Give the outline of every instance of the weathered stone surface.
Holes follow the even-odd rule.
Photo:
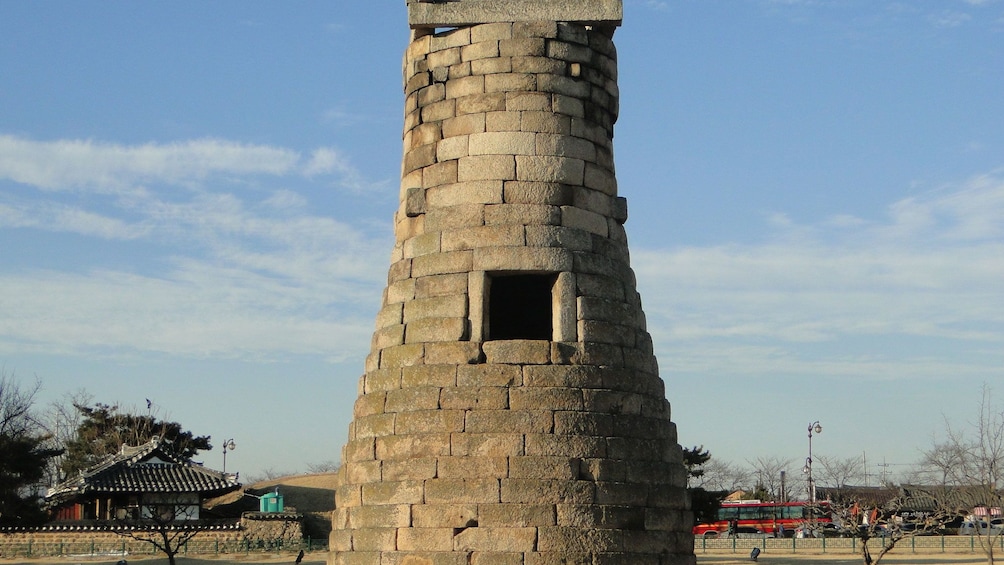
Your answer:
[[[408,481],[386,482],[363,484],[362,489],[362,500],[364,504],[377,505],[412,504],[421,502],[424,490],[422,481]]]
[[[400,367],[394,367],[368,371],[364,378],[364,392],[368,394],[376,392],[398,389],[401,385],[401,371]]]
[[[466,425],[466,431],[472,433],[538,433],[547,434],[552,432],[553,426],[553,414],[547,410],[525,410],[519,411],[508,409],[510,410],[485,410],[471,411],[468,415]]]
[[[388,527],[409,527],[411,520],[411,513],[409,504],[397,505],[365,506],[350,509],[348,516],[350,525],[354,529]]]
[[[532,132],[487,132],[469,135],[469,155],[534,155],[536,151],[536,135]]]
[[[525,453],[530,456],[567,457],[579,457],[590,458],[605,457],[607,453],[607,443],[603,437],[577,436],[561,436],[555,435],[548,430],[549,433],[529,433],[525,435]]]
[[[472,269],[473,263],[473,253],[470,251],[456,251],[458,252],[438,253],[416,257],[413,263],[413,276],[419,277],[444,274],[468,272]]]
[[[385,436],[375,439],[376,457],[382,460],[404,460],[448,455],[450,450],[450,435],[445,433],[420,434]],[[413,499],[398,501],[416,503],[422,501],[420,496],[417,502]],[[377,502],[373,499],[372,504],[388,504],[393,502]],[[401,481],[401,484],[410,483],[409,481]]]
[[[500,224],[509,225],[560,225],[560,206],[546,205],[540,203],[512,204],[506,204],[485,206],[485,225],[496,225]]]
[[[562,214],[562,226],[565,227],[587,231],[605,237],[608,235],[608,231],[607,218],[600,214],[592,212],[576,206],[561,206]]]
[[[458,170],[458,165],[456,160],[448,160],[423,168],[423,188],[429,188],[445,184],[452,184],[457,182]]]
[[[467,273],[455,273],[453,274],[426,276],[416,279],[415,284],[415,295],[416,299],[421,299],[445,296],[457,295],[457,296],[466,294],[467,288]],[[400,305],[402,311],[401,316],[403,321],[403,305]],[[388,314],[388,319],[393,320],[392,314]]]
[[[508,39],[512,37],[513,24],[509,21],[476,26],[471,31],[471,40],[475,43],[483,41]]]
[[[394,434],[424,434],[440,432],[459,432],[464,430],[465,422],[464,411],[435,409],[429,410],[407,412],[395,415]]]
[[[464,478],[462,479],[433,479],[425,482],[425,499],[427,503],[437,504],[456,503],[499,503],[499,478]]]
[[[479,248],[473,251],[473,269],[481,271],[518,271],[523,270],[545,272],[559,272],[571,270],[573,262],[573,256],[571,252],[562,248],[535,248],[516,246],[503,247]]]
[[[536,528],[508,528],[479,527],[465,529],[456,536],[454,541],[455,547],[458,551],[504,552],[524,552],[533,550],[536,542],[537,532]]]
[[[382,460],[381,472],[382,476],[381,481],[420,481],[436,477],[438,463],[438,459],[433,456],[424,456],[407,459],[397,460]]]
[[[580,388],[566,387],[522,387],[510,389],[509,400],[509,407],[514,410],[537,410],[541,409],[579,411],[583,410],[583,392]]]
[[[479,364],[458,367],[457,380],[458,386],[487,386],[510,387],[523,385],[523,368],[514,364]],[[495,345],[488,343],[486,345],[490,348]]]
[[[439,252],[441,249],[441,232],[437,232],[426,233],[406,240],[403,247],[404,257],[410,259],[417,256],[426,255]]]
[[[560,457],[535,457],[528,456],[524,457],[509,457],[509,477],[516,479],[551,479],[572,480],[579,477],[580,460],[576,458]]]
[[[459,160],[458,180],[462,182],[488,180],[516,180],[516,165],[515,158],[510,155],[474,155]]]
[[[371,346],[375,349],[380,349],[392,346],[404,344],[404,331],[405,327],[402,323],[397,325],[386,326],[377,330],[373,335],[371,342]]]
[[[418,320],[428,318],[461,318],[467,316],[467,296],[462,294],[449,294],[427,298],[416,298],[404,304],[404,322],[408,323]]]
[[[490,478],[506,477],[508,473],[508,457],[477,457],[463,456],[461,457],[448,457],[440,458],[439,462],[438,477],[445,479]]]
[[[485,78],[482,76],[469,76],[464,78],[448,81],[444,97],[452,99],[481,94],[485,93]],[[464,48],[464,53],[469,53],[473,46]],[[497,53],[497,43],[494,43],[494,48]],[[478,45],[490,45],[487,42]],[[465,55],[464,60],[470,60]]]
[[[461,183],[432,188],[428,190],[425,198],[428,206],[432,208],[444,208],[468,204],[495,204],[503,202],[503,180],[487,180]]]
[[[504,387],[480,386],[460,386],[444,388],[441,392],[440,405],[443,409],[466,409],[471,410],[476,409],[499,410],[508,408],[508,389]],[[378,403],[374,400],[374,404]]]
[[[483,360],[483,356],[479,344],[468,342],[457,342],[455,343],[429,343],[425,344],[425,362],[432,364],[439,364],[450,363],[456,365],[464,366],[468,364],[479,363]]]
[[[391,435],[395,433],[395,414],[376,414],[372,415],[355,418],[353,422],[356,439]]]
[[[469,431],[461,434],[453,434],[451,438],[451,453],[455,456],[483,456],[487,457],[506,456],[516,456],[525,454],[524,443],[524,436],[520,433],[501,433],[497,432],[475,433]]]
[[[537,81],[537,75],[526,73],[501,73],[503,74],[487,75],[485,78],[485,91],[489,93],[496,92],[527,91],[532,91],[536,89]]]
[[[478,203],[470,203],[447,207],[430,208],[425,216],[425,231],[429,232],[483,225],[485,206]],[[422,276],[427,273],[414,271],[415,265],[413,261],[413,276]],[[462,270],[469,271],[470,267],[466,267]]]
[[[524,565],[523,556],[524,552],[496,552],[478,551],[471,554],[470,565]]]
[[[560,114],[556,114],[549,111],[525,111],[521,113],[520,130],[527,132],[536,132],[544,134],[559,134],[567,136],[570,132],[571,128],[571,118]]]
[[[453,547],[453,528],[403,528],[398,530],[397,547],[398,551],[435,551],[439,552],[450,551]]]
[[[437,528],[441,527],[456,528],[464,527],[478,520],[478,506],[474,504],[425,504],[412,507],[412,521],[414,526],[420,528]]]
[[[388,368],[392,369],[408,365],[420,364],[424,353],[424,349],[421,344],[407,344],[386,348],[381,350],[380,359],[380,368],[384,369]]]
[[[460,127],[462,120],[468,120],[468,124],[480,125],[480,129],[476,131],[476,127],[470,127],[471,131],[465,133],[477,133],[477,131],[485,131],[485,113],[502,111],[506,109],[506,93],[496,93],[473,95],[458,99],[457,104],[458,119],[448,121],[444,126],[444,135],[457,135],[460,131],[456,129],[446,129],[453,122],[456,127]]]
[[[473,25],[497,22],[510,22],[567,21],[596,24],[619,25],[623,17],[622,0],[512,0],[505,2],[482,0],[463,0],[446,4],[425,2],[421,0],[409,0],[407,5],[409,10],[409,25],[414,28],[430,28]]]
[[[515,159],[516,165],[516,180],[535,182],[554,182],[575,185],[582,185],[584,178],[585,162],[580,159],[556,156],[527,156],[517,155]]]
[[[455,230],[450,230],[443,232],[442,245],[444,251],[451,251],[473,249],[483,247],[507,247],[522,246],[525,240],[523,226],[517,225],[492,225],[490,226],[478,226]]]
[[[516,132],[521,131],[521,112],[496,111],[487,113],[485,118],[486,124],[486,131],[493,132]]]
[[[549,342],[537,340],[507,340],[486,342],[483,346],[488,364],[501,364],[522,365],[547,364],[550,359],[550,347]]]
[[[480,106],[474,106],[474,102],[484,102],[489,100],[482,96],[472,96],[457,101],[457,117],[444,121],[442,125],[443,133],[447,138],[454,138],[458,136],[464,136],[485,131],[486,121],[485,110],[479,110]],[[504,105],[504,98],[498,102]]]
[[[387,391],[385,403],[385,411],[392,413],[407,412],[417,410],[434,410],[438,408],[438,401],[440,393],[440,387],[432,386],[415,386],[417,387],[403,388]]]
[[[430,364],[404,367],[402,370],[402,388],[423,387],[441,388],[442,387],[455,387],[456,383],[456,364]]]

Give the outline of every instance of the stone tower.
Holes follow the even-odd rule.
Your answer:
[[[694,563],[684,466],[629,261],[625,229],[627,202],[617,195],[612,146],[613,126],[618,114],[617,65],[612,35],[622,16],[621,0],[407,0],[412,39],[404,60],[405,114],[402,179],[390,273],[342,457],[330,545],[332,565],[681,565]]]

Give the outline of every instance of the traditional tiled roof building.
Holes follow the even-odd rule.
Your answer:
[[[240,485],[235,476],[206,468],[199,464],[176,457],[166,450],[162,439],[156,438],[147,443],[139,446],[122,446],[120,452],[51,489],[45,498],[55,521],[156,519],[169,521],[180,520],[199,520],[202,500],[239,489]]]

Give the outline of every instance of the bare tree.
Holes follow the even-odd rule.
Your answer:
[[[822,485],[834,487],[843,487],[852,484],[863,482],[865,475],[861,456],[848,458],[836,458],[817,456],[814,462],[820,466],[816,472]]]
[[[995,549],[1001,545],[1004,528],[992,526],[991,519],[995,514],[1000,515],[1004,502],[1004,409],[993,405],[991,387],[983,384],[980,401],[972,419],[963,427],[956,427],[945,417],[946,439],[934,442],[930,450],[924,452],[919,467],[914,474],[915,478],[941,487],[940,502],[965,516],[964,530],[973,535],[986,556],[988,564],[993,565],[995,558]]]
[[[42,385],[38,380],[31,386],[23,387],[12,373],[9,377],[4,369],[0,366],[0,525],[18,524],[23,525],[42,521],[44,517],[41,508],[40,490],[44,485],[45,470],[49,460],[60,453],[46,445],[49,439],[34,410],[35,398]]]
[[[966,446],[961,450],[951,442],[936,442],[931,449],[923,452],[922,458],[911,478],[913,482],[925,484],[940,485],[957,485],[965,482],[959,472],[963,467],[965,461],[970,458],[967,453],[970,447]]]
[[[83,415],[75,406],[82,405],[89,405],[94,398],[82,388],[73,392],[64,394],[61,400],[52,402],[44,416],[44,424],[49,436],[48,443],[51,449],[59,450],[60,455],[51,459],[46,470],[46,482],[51,488],[64,480],[65,476],[61,471],[65,455],[65,450],[68,443],[77,437],[77,432],[83,420]]]
[[[751,482],[751,474],[749,470],[720,459],[712,458],[703,466],[704,474],[695,481],[696,485],[710,491],[722,491],[733,492],[737,490],[749,488]]]
[[[34,412],[35,397],[41,388],[41,382],[37,380],[31,387],[22,387],[14,374],[8,376],[5,370],[0,367],[0,434],[13,437],[37,432],[41,426]]]
[[[119,536],[149,544],[167,557],[170,565],[176,565],[176,555],[184,549],[187,543],[202,531],[194,519],[198,514],[200,502],[198,493],[147,494],[142,503],[130,508],[121,508],[117,510],[110,529]]]
[[[271,467],[260,470],[258,473],[248,475],[244,480],[245,484],[252,485],[256,483],[273,480],[285,477],[296,475],[297,473],[291,471],[279,469],[279,470]]]
[[[957,504],[961,503],[969,514],[967,519],[973,526],[972,530],[987,558],[988,565],[993,565],[995,558],[995,547],[1000,544],[1004,532],[1004,528],[991,526],[991,518],[995,513],[999,515],[1004,507],[1004,409],[994,407],[992,403],[992,392],[989,386],[984,384],[975,422],[971,422],[969,431],[947,428],[948,444],[959,462],[952,470],[952,479],[962,486],[955,498]]]
[[[902,490],[890,499],[880,501],[854,495],[852,489],[836,489],[829,501],[833,523],[844,535],[857,539],[863,565],[876,565],[903,540],[917,536],[942,532],[945,526],[958,515],[953,509],[937,505],[931,493],[908,493]],[[873,547],[872,540],[881,540],[877,547]]]
[[[312,463],[307,465],[307,471],[312,474],[333,473],[337,472],[339,465],[338,461],[333,460],[321,461],[323,462]]]
[[[759,457],[752,461],[748,461],[757,480],[756,488],[763,488],[773,501],[781,498],[782,482],[782,471],[787,475],[788,468],[792,465],[791,459],[782,459],[773,457]]]

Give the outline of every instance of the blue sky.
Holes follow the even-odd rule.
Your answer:
[[[24,380],[41,379],[44,403],[83,388],[98,401],[140,408],[150,398],[162,414],[218,441],[237,440],[226,467],[247,474],[288,470],[339,458],[388,265],[401,153],[401,58],[407,39],[404,1],[30,2],[0,0],[0,366]],[[758,457],[805,458],[807,423],[823,422],[813,453],[897,465],[914,462],[949,421],[964,426],[977,404],[984,381],[1004,393],[1004,0],[625,0],[625,24],[616,34],[620,63],[621,116],[615,138],[618,181],[629,203],[632,259],[682,444],[702,444],[717,457],[738,463]],[[216,449],[204,461],[219,468],[223,459]]]

